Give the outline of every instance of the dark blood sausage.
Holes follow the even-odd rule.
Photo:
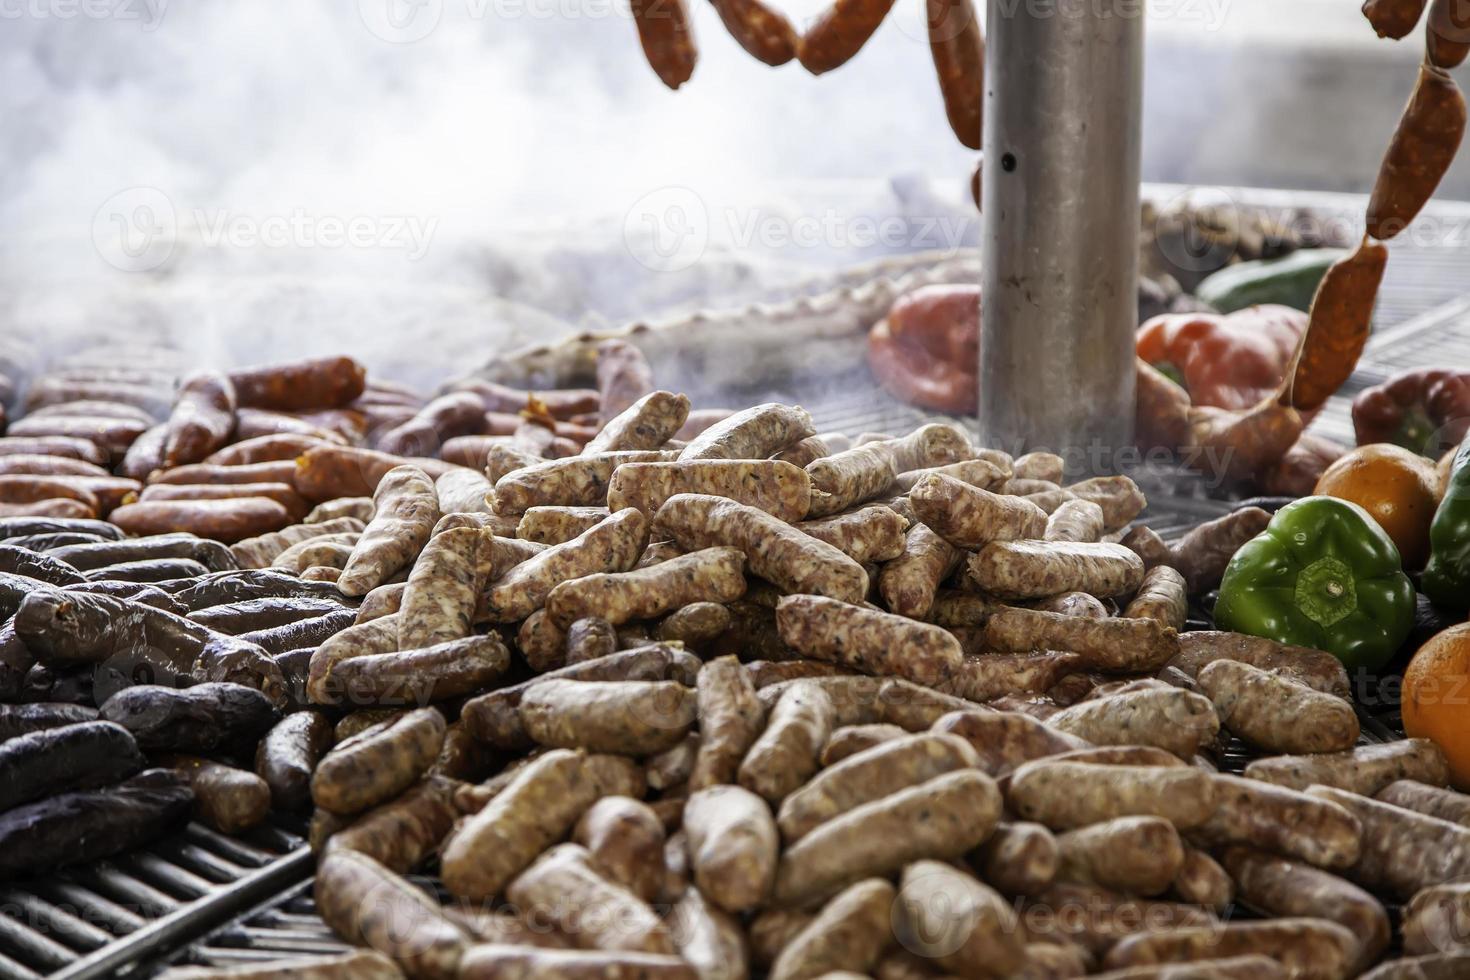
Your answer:
[[[236,389],[238,406],[290,412],[344,407],[363,394],[366,382],[366,372],[362,365],[347,357],[330,357],[255,368],[232,373],[229,377]]]
[[[69,585],[86,580],[77,569],[60,559],[24,549],[13,544],[0,544],[0,572],[20,575],[55,585]]]
[[[199,562],[212,572],[229,571],[237,568],[237,563],[227,547],[217,542],[186,534],[170,534],[124,540],[60,547],[49,552],[51,557],[62,561],[83,572],[121,563],[151,559],[186,558]]]
[[[1374,239],[1385,241],[1395,236],[1411,223],[1434,192],[1455,156],[1464,134],[1467,112],[1464,97],[1447,71],[1432,65],[1421,65],[1418,81],[1383,160],[1367,209],[1367,231]],[[1431,49],[1435,34],[1431,31]]]
[[[269,730],[258,746],[255,760],[256,772],[269,786],[273,803],[279,810],[296,811],[306,808],[310,802],[310,783],[317,764],[334,742],[332,721],[318,711],[299,711],[288,715]]]
[[[96,720],[98,716],[97,710],[89,706],[67,703],[37,703],[0,705],[0,743],[33,732],[44,731]]]
[[[217,372],[201,372],[184,381],[177,392],[164,443],[163,462],[169,467],[200,462],[227,443],[235,427],[236,393],[229,377]]]
[[[747,53],[769,66],[780,66],[790,61],[795,55],[797,35],[789,20],[782,14],[758,0],[713,0],[713,5],[728,31]]]
[[[157,583],[114,580],[88,581],[64,587],[64,591],[110,596],[132,601],[178,615],[184,615],[188,610],[168,592],[159,587]]]
[[[30,703],[63,703],[75,705],[92,705],[96,703],[95,684],[97,670],[89,668],[66,670],[53,669],[37,662],[26,674],[19,697],[20,701]]]
[[[75,532],[58,532],[18,536],[13,538],[3,539],[7,544],[33,552],[45,552],[58,548],[78,544],[98,543],[110,539],[94,534]]]
[[[241,634],[239,639],[257,645],[271,654],[277,654],[292,650],[316,646],[355,622],[356,609],[340,608],[317,616]]]
[[[1427,31],[1427,56],[1430,64],[1438,68],[1447,69],[1458,67],[1470,53],[1470,5],[1464,0],[1432,0]]]
[[[842,66],[856,54],[877,29],[893,5],[894,0],[836,0],[800,38],[797,48],[797,56],[802,65],[813,74],[821,74]]]
[[[0,572],[0,622],[15,614],[27,596],[34,592],[47,590],[49,586],[45,582],[22,575]]]
[[[92,519],[17,516],[13,517],[0,517],[0,540],[4,540],[33,535],[69,533],[85,533],[113,540],[124,538],[124,531],[109,522]]]
[[[16,631],[13,620],[0,625],[0,701],[13,701],[20,694],[29,672],[35,665],[35,657]],[[0,722],[0,738],[4,737],[4,725]]]
[[[1423,13],[1427,0],[1366,0],[1361,10],[1374,28],[1379,37],[1400,40],[1409,34],[1417,24]]]
[[[189,585],[173,594],[175,599],[190,610],[201,610],[217,606],[267,599],[328,599],[344,605],[347,601],[333,583],[302,580],[291,574],[268,568],[227,571]]]
[[[142,583],[161,582],[176,579],[208,575],[209,569],[201,563],[189,558],[153,558],[109,565],[87,571],[85,575],[88,581],[122,581]]]
[[[238,684],[209,683],[181,689],[150,685],[140,685],[120,690],[100,706],[101,720],[116,722],[131,732],[144,749],[206,754],[216,749],[254,741],[277,721],[278,713],[274,705],[259,691]]]
[[[927,18],[929,41],[950,125],[960,142],[970,149],[980,149],[983,112],[983,96],[985,45],[980,20],[972,0],[927,0]]]
[[[102,787],[118,782],[142,770],[147,763],[130,732],[116,724],[104,721],[86,721],[77,724],[37,731],[12,738],[0,745],[0,810],[5,810],[64,792]]]
[[[212,680],[235,681],[259,688],[273,698],[284,697],[284,680],[279,669],[259,647],[215,632],[169,612],[113,596],[43,590],[27,596],[16,613],[14,628],[39,661],[52,667],[101,666],[136,683]]]
[[[11,878],[95,860],[135,848],[166,834],[188,816],[194,795],[185,776],[166,770],[148,769],[115,786],[66,793],[0,814],[0,876]]]
[[[283,597],[269,597],[215,605],[189,613],[187,618],[195,622],[228,635],[238,635],[285,625],[313,618],[344,609],[343,604],[327,598]]]
[[[694,72],[694,63],[698,56],[694,46],[694,35],[689,28],[689,12],[685,9],[684,0],[633,0],[634,23],[638,25],[638,37],[650,66],[663,84],[670,88],[679,88]]]
[[[119,507],[110,514],[111,520],[131,534],[145,535],[182,531],[192,533],[228,544],[247,538],[278,530],[290,524],[292,514],[277,501],[262,497],[246,497],[221,500],[178,500],[139,502]]]

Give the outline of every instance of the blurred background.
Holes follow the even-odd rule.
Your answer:
[[[693,4],[701,63],[680,92],[665,90],[645,63],[624,0],[357,0],[345,3],[152,0],[0,0],[0,121],[5,133],[0,191],[0,329],[62,342],[77,331],[176,335],[213,360],[256,361],[286,354],[352,350],[383,375],[428,385],[496,352],[581,329],[820,290],[844,267],[901,253],[974,245],[980,226],[967,192],[975,155],[956,144],[945,122],[924,35],[922,4],[904,0],[856,60],[818,79],[794,64],[772,70],[739,51],[708,4]],[[1366,192],[1412,82],[1419,44],[1379,42],[1351,0],[1149,0],[1144,180],[1167,184]],[[1470,162],[1461,157],[1438,199],[1470,198]],[[794,0],[782,6],[800,25],[826,0]]]

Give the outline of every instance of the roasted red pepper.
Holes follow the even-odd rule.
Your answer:
[[[947,413],[973,415],[977,411],[980,314],[979,287],[962,285],[937,285],[920,288],[898,299],[887,316],[871,330],[868,343],[868,361],[873,374],[884,388],[904,402]]]
[[[1285,306],[1267,305],[1252,307],[1226,315],[1196,314],[1167,314],[1153,318],[1138,329],[1137,356],[1184,386],[1194,406],[1246,410],[1277,392],[1308,322],[1307,314]]]
[[[1422,369],[1399,374],[1382,384],[1364,390],[1354,400],[1352,413],[1358,445],[1388,442],[1434,458],[1461,442],[1470,428],[1470,372]]]

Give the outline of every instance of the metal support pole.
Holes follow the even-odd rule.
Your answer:
[[[1048,448],[1068,454],[1069,462],[1090,470],[1111,469],[1113,450],[1132,444],[1133,424],[1144,4],[1125,0],[989,0],[984,133],[982,320],[980,367],[980,427],[987,444],[1010,449]]]

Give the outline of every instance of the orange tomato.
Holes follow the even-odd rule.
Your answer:
[[[1402,717],[1406,734],[1411,737],[1430,739],[1443,751],[1449,764],[1453,784],[1460,790],[1470,790],[1470,624],[1462,624],[1445,630],[1430,639],[1415,655],[1405,672],[1402,697]]]
[[[1422,568],[1429,556],[1429,529],[1439,501],[1439,482],[1434,463],[1404,448],[1390,444],[1370,444],[1349,452],[1326,469],[1316,485],[1315,493],[1351,501],[1362,506],[1393,539],[1399,550],[1406,569]]]

